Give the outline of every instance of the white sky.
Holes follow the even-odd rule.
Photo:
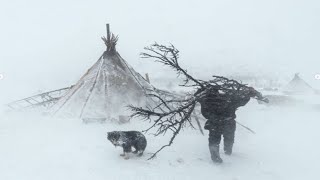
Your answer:
[[[100,37],[105,35],[105,23],[110,23],[113,32],[120,35],[118,50],[123,57],[140,73],[150,72],[151,76],[161,76],[167,73],[162,67],[158,68],[156,64],[139,59],[139,54],[144,47],[155,41],[162,43],[173,43],[181,52],[181,63],[195,75],[226,74],[245,71],[289,78],[296,72],[300,72],[307,81],[316,87],[320,87],[320,80],[314,80],[314,75],[320,72],[320,56],[319,52],[320,44],[320,2],[315,0],[223,0],[163,0],[159,1],[145,0],[92,0],[88,1],[78,0],[57,0],[53,1],[37,0],[0,0],[0,20],[1,24],[0,33],[0,72],[4,77],[0,82],[0,93],[5,95],[1,97],[4,101],[18,99],[32,94],[40,90],[44,91],[67,86],[75,83],[78,79],[98,58],[105,49]]]

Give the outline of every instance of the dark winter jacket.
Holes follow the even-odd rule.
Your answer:
[[[207,93],[201,100],[200,102],[201,106],[201,112],[204,117],[209,120],[221,119],[228,118],[226,119],[231,118],[235,119],[236,115],[235,114],[237,108],[245,105],[249,102],[250,98],[250,96],[245,94],[241,95],[237,94],[238,95],[224,94],[217,92],[210,92],[212,93]]]

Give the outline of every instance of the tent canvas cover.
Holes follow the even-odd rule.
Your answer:
[[[314,89],[300,77],[298,73],[296,73],[294,77],[283,89],[284,92],[292,94],[292,93],[296,94],[297,93],[314,93],[315,91],[315,89]]]
[[[147,95],[147,91],[153,91],[154,88],[124,60],[116,50],[116,46],[118,37],[113,35],[110,36],[108,25],[107,27],[108,31],[108,37],[103,39],[107,47],[107,49],[98,60],[80,79],[64,96],[60,98],[56,104],[52,106],[51,110],[54,115],[69,117],[74,117],[84,119],[106,119],[115,117],[116,118],[120,115],[128,115],[127,109],[127,105],[144,106],[153,101]]]

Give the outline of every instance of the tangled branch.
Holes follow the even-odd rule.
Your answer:
[[[155,98],[158,103],[155,107],[149,107],[145,108],[130,106],[129,107],[133,112],[132,117],[140,117],[151,122],[151,126],[144,131],[147,132],[152,129],[156,128],[155,136],[164,135],[169,131],[173,133],[167,145],[164,145],[152,155],[149,159],[153,159],[158,153],[166,147],[171,146],[173,142],[182,129],[187,125],[193,127],[191,119],[192,119],[192,114],[195,108],[197,102],[199,102],[209,94],[213,95],[212,99],[214,107],[211,108],[225,108],[220,102],[230,102],[232,98],[236,97],[245,98],[252,97],[262,101],[265,100],[259,92],[250,87],[235,80],[232,80],[222,76],[212,76],[214,79],[207,81],[199,80],[191,76],[186,70],[181,67],[178,61],[179,57],[179,51],[172,45],[166,46],[155,43],[149,47],[145,47],[146,52],[141,53],[142,58],[151,58],[158,62],[170,67],[180,76],[184,77],[184,83],[180,86],[188,87],[192,87],[196,89],[196,93],[192,93],[184,99],[181,98],[168,100],[155,93],[149,95],[150,97]]]
[[[116,47],[118,39],[118,36],[116,36],[113,34],[112,34],[110,39],[108,39],[105,37],[101,37],[101,38],[104,42],[107,47],[107,52],[114,52],[116,51]]]
[[[194,99],[190,99],[182,101],[173,100],[169,101],[165,101],[160,96],[154,95],[160,102],[155,108],[150,108],[145,109],[140,107],[128,106],[134,112],[130,117],[142,117],[143,119],[151,121],[152,125],[147,129],[143,132],[146,132],[156,127],[157,129],[154,135],[157,136],[162,134],[165,135],[170,130],[173,134],[169,141],[169,143],[163,146],[152,155],[149,159],[153,159],[160,151],[166,147],[171,146],[174,140],[183,128],[188,124],[193,127],[191,120],[192,113],[195,107],[196,103]]]
[[[199,80],[195,79],[190,75],[189,75],[185,69],[181,68],[181,67],[178,62],[179,54],[179,50],[176,49],[172,44],[169,46],[160,45],[156,43],[148,47],[143,48],[153,54],[147,53],[141,53],[141,57],[144,58],[154,58],[156,62],[159,62],[170,67],[177,72],[178,75],[183,75],[186,77],[184,81],[184,85],[186,85],[191,81],[195,83],[195,86],[198,86],[203,87],[203,85]]]

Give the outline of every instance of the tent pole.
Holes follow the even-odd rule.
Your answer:
[[[146,72],[145,77],[146,80],[149,84],[150,82],[150,80],[148,72],[147,74]]]
[[[106,24],[107,34],[107,41],[110,42],[110,25],[108,24]]]

